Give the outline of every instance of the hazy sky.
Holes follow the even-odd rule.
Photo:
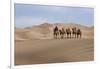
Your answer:
[[[55,6],[48,6],[40,5],[24,4],[15,4],[15,26],[18,27],[22,28],[25,27],[31,26],[33,25],[37,25],[45,22],[54,23],[75,23],[85,25],[93,25],[94,23],[94,9],[92,8],[74,7],[69,7],[65,6],[67,7]]]

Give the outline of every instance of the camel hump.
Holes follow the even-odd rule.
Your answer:
[[[82,33],[80,29],[77,29],[77,33]]]
[[[76,30],[80,32],[82,30],[78,29]]]
[[[56,26],[54,29],[54,31],[58,31],[58,27]]]

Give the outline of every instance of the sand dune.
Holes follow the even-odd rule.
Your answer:
[[[15,65],[37,64],[51,63],[55,63],[68,62],[85,61],[93,61],[94,59],[94,27],[89,27],[76,24],[51,24],[46,23],[39,25],[26,28],[20,29],[16,28],[15,31]],[[53,29],[56,25],[57,25],[60,28],[64,27],[64,28],[68,27],[72,27],[74,26],[80,28],[82,31],[82,38],[80,39],[53,39],[53,34],[52,36],[53,32],[52,33]]]
[[[67,27],[71,27],[70,28],[74,26],[81,29],[82,31],[82,35],[83,33],[82,38],[93,38],[94,34],[93,26],[92,28],[90,27],[88,27],[76,24],[64,24],[58,23],[60,24],[53,24],[45,23],[40,25],[30,27],[23,29],[14,29],[16,30],[15,33],[16,33],[15,36],[15,40],[22,40],[35,39],[52,39],[53,37],[52,33],[53,35],[53,29],[56,25],[57,26],[61,29],[62,27],[66,29]]]

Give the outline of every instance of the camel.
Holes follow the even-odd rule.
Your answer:
[[[80,37],[81,39],[82,33],[80,29],[77,29],[77,37],[78,39]]]
[[[70,28],[67,28],[66,30],[67,38],[71,38],[71,32]]]
[[[64,28],[63,28],[59,30],[59,34],[60,34],[62,40],[65,36],[65,32]]]
[[[80,36],[80,39],[82,35],[82,31],[78,28],[74,27],[72,29],[72,33],[74,38],[79,38]]]
[[[76,38],[77,32],[76,28],[77,29],[78,28],[74,27],[73,26],[72,31],[73,38]]]
[[[82,35],[82,31],[78,28],[74,27],[70,29],[71,28],[67,28],[65,31],[64,28],[60,29],[56,26],[53,30],[54,39],[55,37],[56,39],[59,38],[59,35],[61,39],[65,38],[66,33],[67,34],[67,38],[79,38],[80,36],[80,39]]]
[[[58,27],[57,26],[53,29],[53,34],[55,39],[56,37],[56,40],[59,34]]]

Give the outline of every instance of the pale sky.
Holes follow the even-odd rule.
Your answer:
[[[76,7],[60,6],[52,6],[42,5],[26,4],[15,4],[15,26],[21,28],[28,27],[34,25],[38,25],[45,22],[52,23],[75,23],[83,25],[87,25],[92,26],[94,25],[94,9],[92,8],[80,7]]]

